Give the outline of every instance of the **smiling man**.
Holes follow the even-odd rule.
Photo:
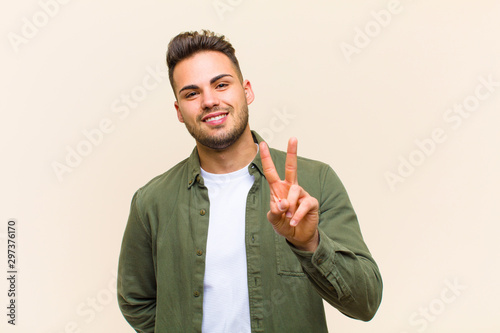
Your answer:
[[[174,103],[179,121],[184,124],[197,143],[191,156],[140,188],[134,195],[120,254],[118,284],[118,300],[123,315],[137,332],[199,332],[208,333],[283,332],[327,332],[323,299],[347,316],[367,321],[373,317],[381,302],[382,282],[378,268],[363,240],[357,219],[344,187],[332,169],[324,163],[297,157],[297,138],[290,138],[286,152],[270,149],[258,134],[250,130],[248,106],[255,100],[250,82],[243,79],[234,49],[225,38],[208,31],[181,33],[171,40],[166,54],[170,80],[176,99]]]

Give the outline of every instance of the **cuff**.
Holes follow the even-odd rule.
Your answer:
[[[335,251],[338,246],[336,245],[334,241],[329,238],[322,230],[318,228],[319,236],[319,243],[317,248],[315,252],[306,251],[300,250],[295,247],[287,241],[292,251],[296,256],[301,264],[304,270],[310,272],[314,270],[321,271],[322,275],[326,275],[333,270],[334,266]]]

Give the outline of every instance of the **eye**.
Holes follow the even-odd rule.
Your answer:
[[[197,93],[193,91],[192,92],[188,92],[185,96],[185,98],[189,98],[194,97]]]
[[[226,83],[220,83],[218,84],[217,84],[216,88],[224,88],[228,86],[228,84]]]

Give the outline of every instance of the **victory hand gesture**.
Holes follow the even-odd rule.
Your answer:
[[[285,165],[285,180],[281,180],[277,172],[266,143],[261,142],[259,146],[263,169],[266,178],[269,184],[271,194],[270,203],[270,210],[267,215],[267,217],[276,232],[284,237],[298,249],[310,251],[315,251],[319,242],[319,237],[317,228],[319,220],[319,205],[317,199],[309,195],[303,188],[298,185],[297,176],[297,138],[290,138],[288,144],[287,155]]]

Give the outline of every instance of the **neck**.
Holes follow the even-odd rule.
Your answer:
[[[200,160],[200,164],[203,169],[208,172],[218,174],[230,173],[241,169],[250,163],[255,157],[257,153],[257,146],[253,140],[249,127],[247,126],[246,130],[238,140],[230,146],[221,150],[214,149],[204,146],[197,142],[197,148]]]

